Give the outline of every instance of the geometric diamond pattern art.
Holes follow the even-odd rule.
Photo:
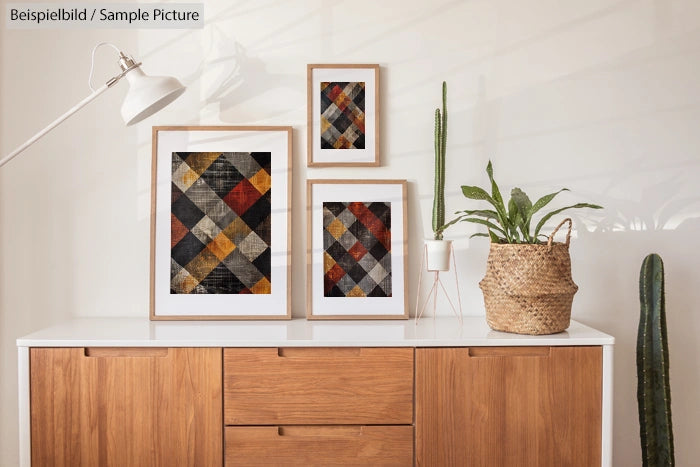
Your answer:
[[[324,297],[392,297],[391,246],[391,202],[323,202]]]
[[[170,294],[271,294],[271,152],[203,152],[172,152],[171,240],[171,259]]]
[[[321,115],[321,149],[365,149],[365,82],[321,82],[321,99],[320,103]]]

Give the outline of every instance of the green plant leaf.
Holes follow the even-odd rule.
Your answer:
[[[441,240],[443,232],[449,227],[453,225],[461,220],[463,216],[460,216],[443,225],[434,230],[436,240]]]
[[[475,233],[469,236],[470,239],[476,237],[483,237],[490,238],[490,237],[487,233],[479,232],[480,233]]]
[[[558,191],[544,196],[537,200],[532,206],[530,210],[529,216],[531,220],[533,215],[545,206],[557,195],[563,191],[571,191],[567,188],[563,188]]]
[[[530,227],[532,203],[526,193],[519,188],[512,188],[511,195],[511,202],[513,202],[516,208],[520,218],[520,222],[515,222],[522,234],[524,242],[531,243]]]
[[[488,232],[490,239],[492,243],[508,243],[506,239],[499,237],[494,233],[490,230],[488,230]]]
[[[508,203],[508,217],[510,222],[514,224],[517,213],[517,207],[512,197],[511,198]]]
[[[555,215],[569,209],[587,208],[596,209],[602,209],[602,206],[597,205],[588,203],[577,203],[577,204],[561,208],[550,212],[544,216],[538,223],[536,227],[534,232],[534,236],[537,237],[541,229],[548,220]]]
[[[497,213],[499,214],[500,222],[506,232],[506,238],[510,240],[509,236],[507,232],[511,229],[508,228],[508,217],[506,208],[498,186],[494,179],[492,163],[489,159],[486,170],[488,176],[491,183],[491,196],[494,202],[493,203]]]
[[[486,220],[478,218],[477,218],[466,217],[461,220],[463,222],[467,222],[479,224],[487,226],[490,229],[495,230],[503,234],[504,235],[506,235],[505,231],[502,228],[495,224]]]
[[[512,197],[508,204],[508,224],[507,228],[510,235],[510,243],[522,243],[520,236],[517,229],[522,223],[522,218],[514,201]]]
[[[457,211],[455,214],[473,215],[481,217],[494,219],[498,220],[498,215],[495,211],[491,210],[466,210],[462,211]]]
[[[495,202],[491,196],[483,189],[479,187],[475,186],[461,186],[462,191],[464,196],[470,199],[477,200],[484,200],[496,207]]]

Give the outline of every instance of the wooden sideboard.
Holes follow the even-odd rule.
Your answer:
[[[155,323],[137,319],[78,320],[18,338],[20,373],[20,438],[21,464],[39,466],[199,466],[236,465],[511,466],[611,466],[611,363],[613,338],[575,322],[565,334],[535,337],[489,331],[481,318],[467,318],[462,328],[452,317],[418,322],[353,322],[321,323],[304,321],[225,323]]]

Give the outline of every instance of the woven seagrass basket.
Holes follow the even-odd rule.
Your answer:
[[[486,274],[479,284],[484,296],[487,323],[494,330],[533,335],[551,334],[563,331],[569,327],[573,296],[578,289],[571,276],[571,266],[569,247],[572,224],[571,218],[566,218],[553,231],[546,244],[491,244],[487,264]],[[553,242],[554,235],[565,222],[570,223],[565,243]]]

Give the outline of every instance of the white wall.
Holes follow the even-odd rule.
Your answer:
[[[432,114],[440,99],[440,82],[449,84],[448,211],[470,207],[458,191],[461,184],[484,184],[486,159],[493,159],[497,176],[506,191],[516,184],[536,196],[565,186],[573,190],[558,202],[596,201],[607,208],[601,215],[580,212],[572,248],[574,278],[581,288],[574,301],[574,318],[616,336],[614,457],[616,466],[640,464],[634,351],[638,313],[638,272],[643,256],[656,250],[665,260],[677,464],[692,465],[699,456],[700,406],[696,400],[700,381],[698,247],[700,228],[700,79],[700,3],[695,0],[586,1],[524,0],[423,1],[419,0],[336,0],[244,1],[205,0],[207,26],[202,30],[14,30],[0,29],[0,154],[5,154],[89,92],[86,84],[91,46],[101,40],[111,41],[142,59],[147,72],[178,75],[190,88],[182,99],[138,127],[124,128],[117,113],[126,85],[119,85],[0,171],[0,466],[17,463],[16,338],[41,327],[77,316],[148,316],[150,126],[164,124],[265,124],[294,126],[293,315],[304,316],[305,178],[404,178],[409,179],[410,289],[415,291],[422,237],[429,232],[432,179]],[[306,63],[381,63],[381,169],[306,169]],[[457,241],[462,289],[469,314],[484,314],[477,282],[483,275],[488,246],[484,240],[465,240],[474,229],[464,224],[448,232]],[[115,71],[110,50],[101,52],[96,74],[103,80]]]

